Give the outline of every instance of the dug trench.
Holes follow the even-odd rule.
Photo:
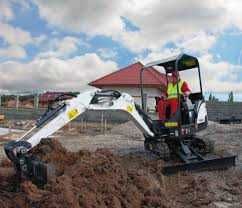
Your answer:
[[[33,153],[44,161],[53,164],[56,170],[56,175],[43,187],[38,187],[30,181],[26,180],[18,183],[10,162],[6,160],[2,161],[0,169],[0,208],[17,207],[72,207],[76,208],[81,207],[116,207],[138,208],[141,207],[173,207],[171,208],[182,207],[242,207],[242,174],[240,170],[232,169],[225,171],[216,172],[188,173],[181,173],[177,175],[168,177],[162,175],[161,170],[164,165],[162,160],[146,157],[141,154],[135,153],[130,153],[122,156],[113,153],[106,149],[98,149],[93,152],[82,150],[78,152],[70,152],[66,149],[56,140],[44,140],[38,147],[33,150]]]

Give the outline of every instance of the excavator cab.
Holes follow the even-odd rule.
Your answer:
[[[144,100],[143,77],[143,72],[146,68],[151,67],[161,67],[165,70],[167,86],[170,78],[172,77],[170,75],[173,71],[180,72],[193,69],[197,69],[197,73],[199,82],[199,91],[194,93],[190,94],[188,100],[181,94],[179,94],[178,83],[177,86],[177,92],[178,98],[177,107],[177,111],[175,114],[171,114],[169,108],[166,109],[166,119],[164,122],[160,121],[156,121],[161,128],[166,128],[170,130],[171,134],[170,136],[174,135],[178,137],[185,136],[191,136],[199,130],[206,128],[208,123],[206,106],[205,101],[203,94],[200,67],[199,62],[197,58],[186,54],[180,54],[180,55],[158,61],[152,62],[145,65],[141,71],[141,96],[142,108],[145,112],[144,105]],[[178,73],[173,73],[177,76],[176,79],[178,79]]]

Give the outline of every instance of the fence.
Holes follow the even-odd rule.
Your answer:
[[[208,102],[206,103],[207,107],[208,115],[209,120],[214,121],[220,121],[224,119],[241,119],[242,121],[242,102],[226,103],[228,102]],[[92,122],[99,121],[103,120],[109,122],[114,122],[118,123],[127,121],[129,118],[126,114],[120,111],[95,111],[89,110],[77,118],[77,121],[86,120],[84,121]],[[39,118],[39,116],[43,114],[45,110],[46,109],[40,108],[36,109],[18,108],[20,109],[12,108],[5,108],[1,107],[0,110],[0,114],[4,114],[6,118],[7,119],[12,120],[10,119],[23,120],[30,120]],[[154,117],[153,113],[151,116]]]
[[[130,119],[129,118],[126,113],[119,111],[98,111],[88,110],[77,118],[76,121],[81,121],[83,120],[89,122],[95,122],[99,121],[108,122],[112,122],[121,123],[126,121]],[[2,108],[4,107],[0,108],[0,114],[1,114],[5,115],[6,119],[11,120],[35,120],[41,116],[44,112],[46,110],[42,108],[36,109],[27,109],[22,108],[17,109],[13,108]]]

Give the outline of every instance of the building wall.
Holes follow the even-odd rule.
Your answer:
[[[134,97],[136,103],[140,105],[141,103],[140,88],[134,87],[105,87],[102,89],[109,89],[116,90],[122,92],[128,93],[129,94],[133,97]],[[155,97],[160,96],[161,96],[161,91],[159,89],[155,88],[144,88],[144,94],[147,94],[147,108],[150,110],[155,110]]]

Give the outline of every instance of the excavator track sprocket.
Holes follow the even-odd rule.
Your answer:
[[[196,152],[203,155],[207,154],[212,153],[214,152],[215,144],[216,143],[212,140],[207,138],[201,138],[195,137],[197,138],[193,138],[191,142],[191,146],[195,151],[196,149]]]
[[[164,141],[153,141],[145,140],[144,145],[145,146],[145,150],[149,151],[158,156],[162,159],[166,161],[170,160],[171,154],[169,147]]]

